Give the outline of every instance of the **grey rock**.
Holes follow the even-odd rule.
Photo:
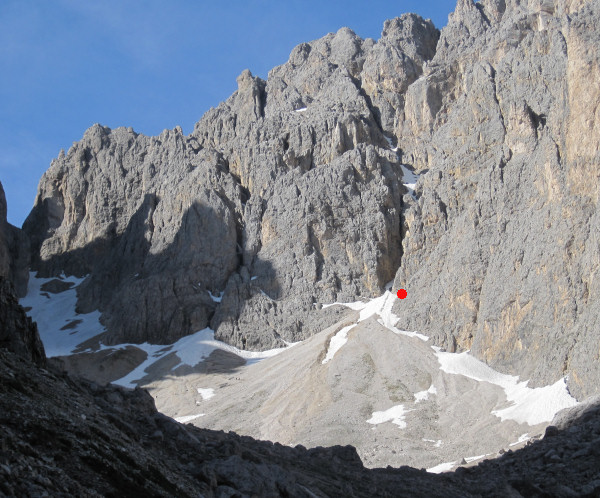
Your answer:
[[[66,282],[62,280],[56,279],[48,281],[41,285],[40,289],[45,292],[56,293],[60,293],[72,288],[75,284],[71,282]]]
[[[595,27],[600,20],[599,3],[585,0],[461,0],[440,34],[430,22],[410,14],[386,23],[380,41],[363,40],[347,28],[294,48],[287,62],[271,71],[266,82],[244,70],[232,97],[206,113],[187,137],[178,128],[154,138],[95,125],[65,154],[56,159],[41,180],[35,206],[24,227],[33,245],[33,268],[47,277],[62,272],[89,276],[79,291],[79,311],[102,310],[110,342],[168,342],[210,325],[221,339],[248,349],[265,349],[311,336],[319,319],[313,312],[322,303],[376,296],[395,275],[395,286],[408,289],[409,297],[394,306],[399,328],[420,331],[449,351],[469,350],[495,368],[531,380],[531,386],[552,383],[567,375],[570,392],[581,399],[598,391],[600,371],[597,367],[600,279],[594,278],[600,259],[597,165],[600,159],[597,109],[600,35]],[[402,185],[400,159],[420,175],[413,198]],[[389,151],[386,137],[399,147],[399,154]]]
[[[100,308],[110,332],[107,342],[138,341],[171,342],[188,333],[205,327],[215,306],[208,293],[217,294],[238,264],[236,220],[242,210],[240,187],[227,172],[221,156],[217,152],[201,151],[195,139],[183,136],[180,129],[164,132],[159,137],[149,138],[125,129],[111,130],[95,125],[87,131],[82,141],[56,160],[42,179],[37,203],[24,225],[24,230],[31,234],[35,255],[33,265],[40,275],[58,275],[63,268],[67,273],[90,277],[79,287],[78,308],[81,313]]]
[[[29,275],[28,269],[30,256],[29,251],[29,242],[27,236],[20,230],[7,222],[7,205],[4,190],[0,182],[0,275],[9,279],[12,283],[18,296],[22,297],[26,294]]]
[[[426,21],[414,14],[406,14],[401,17],[386,21],[384,25],[381,37],[368,53],[363,66],[363,70],[360,75],[361,86],[369,97],[379,122],[383,129],[389,131],[393,130],[399,117],[403,116],[405,95],[408,87],[422,75],[424,64],[434,57],[439,36],[439,32],[430,20]]]
[[[319,167],[304,174],[292,173],[273,183],[273,193],[262,215],[260,249],[249,266],[249,275],[237,275],[229,281],[222,303],[213,320],[213,326],[220,338],[234,344],[253,349],[261,345],[244,338],[248,330],[258,325],[263,331],[271,331],[275,339],[279,333],[288,343],[306,338],[307,330],[320,330],[315,322],[306,327],[305,310],[315,310],[315,303],[352,300],[360,294],[376,295],[393,276],[400,259],[400,184],[397,165],[384,155],[379,155],[376,148],[360,146],[333,161],[326,167]],[[246,310],[240,318],[236,310],[241,308]],[[253,340],[266,341],[266,334]],[[278,345],[275,341],[267,346]]]
[[[567,374],[570,391],[580,399],[597,391],[600,372],[597,367],[598,283],[593,277],[600,259],[597,174],[599,131],[591,114],[600,97],[589,78],[600,62],[598,31],[592,28],[600,19],[598,2],[547,2],[515,2],[491,1],[476,4],[460,0],[448,26],[442,30],[437,52],[425,71],[425,76],[407,90],[405,120],[395,128],[404,159],[423,175],[416,186],[417,202],[407,198],[402,264],[396,276],[395,286],[407,288],[412,298],[394,306],[401,328],[420,331],[451,351],[468,349],[495,368],[531,380],[531,386],[553,383]]]
[[[582,401],[575,406],[561,410],[554,417],[550,425],[555,427],[560,430],[577,428],[572,424],[577,420],[581,421],[589,417],[594,416],[596,405],[600,404],[600,396],[595,395]]]
[[[26,315],[24,310],[19,304],[14,292],[14,288],[11,282],[3,276],[0,276],[0,348],[4,348],[19,356],[35,363],[40,366],[45,365],[45,353],[44,348],[39,336],[36,324]]]
[[[132,130],[93,127],[66,154],[56,159],[41,181],[35,206],[24,226],[34,245],[33,267],[46,277],[62,271],[88,277],[78,291],[78,311],[86,312],[99,307],[108,330],[107,342],[170,342],[211,324],[219,338],[248,349],[266,349],[308,337],[314,330],[318,303],[377,295],[393,277],[401,258],[400,218],[403,190],[397,156],[390,152],[358,77],[374,41],[361,39],[348,29],[343,30],[292,50],[289,62],[271,71],[267,83],[245,70],[238,79],[238,92],[202,118],[190,136],[184,137],[178,129],[153,138],[135,134]],[[220,303],[209,297],[223,293]]]

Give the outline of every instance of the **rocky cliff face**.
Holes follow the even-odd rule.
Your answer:
[[[267,83],[245,71],[238,79],[238,91],[225,102],[207,113],[187,138],[178,128],[151,139],[122,128],[114,131],[95,125],[65,154],[56,159],[42,179],[36,204],[24,227],[34,246],[34,268],[48,276],[64,270],[78,275],[91,274],[79,295],[80,311],[101,307],[111,342],[136,341],[171,342],[181,336],[211,325],[219,338],[246,349],[268,348],[309,336],[315,304],[378,294],[393,277],[400,262],[402,197],[401,172],[396,154],[389,150],[379,121],[389,118],[387,110],[379,112],[372,102],[389,99],[393,89],[406,87],[419,76],[424,59],[432,56],[438,33],[432,25],[413,15],[388,23],[382,44],[360,39],[349,28],[294,49],[287,63],[271,71]],[[381,67],[388,51],[397,71],[390,77]],[[365,67],[367,91],[362,88],[361,74]],[[379,95],[375,88],[379,81],[386,90]]]
[[[19,356],[40,365],[45,364],[45,352],[37,330],[36,324],[26,315],[25,310],[19,305],[15,291],[15,287],[22,296],[26,293],[28,274],[29,244],[26,236],[18,229],[7,222],[7,208],[4,190],[0,182],[0,348],[5,348]]]
[[[600,59],[598,30],[593,28],[600,19],[598,2],[538,2],[460,1],[447,27],[443,29],[437,51],[420,80],[407,89],[405,114],[395,129],[405,159],[424,174],[416,189],[417,199],[406,210],[404,254],[395,282],[410,289],[411,298],[394,307],[404,326],[428,334],[451,351],[469,349],[495,367],[544,384],[567,374],[571,390],[580,397],[596,391],[598,383],[598,327],[600,286],[594,277],[600,261],[598,194],[599,138],[597,111],[600,95],[596,83]]]
[[[29,242],[27,236],[20,230],[7,222],[7,205],[4,190],[0,182],[0,277],[4,277],[12,283],[18,295],[23,296],[26,294],[27,288],[30,255],[29,250]]]
[[[4,348],[21,357],[31,361],[40,366],[45,364],[46,358],[44,348],[38,333],[37,326],[26,314],[24,309],[20,306],[14,293],[14,289],[11,283],[4,277],[0,276],[0,348]]]
[[[459,0],[448,26],[439,33],[431,23],[411,14],[386,22],[380,41],[359,39],[349,28],[294,48],[287,63],[272,70],[266,82],[244,71],[238,79],[238,91],[199,121],[187,137],[177,128],[153,138],[94,125],[72,149],[55,160],[41,181],[35,206],[24,227],[33,243],[33,267],[46,276],[62,272],[90,275],[78,294],[81,312],[100,307],[110,342],[167,342],[210,325],[218,338],[247,349],[268,348],[304,338],[335,317],[318,318],[313,311],[323,302],[346,301],[377,295],[390,280],[409,290],[409,298],[395,305],[399,328],[419,330],[450,350],[469,349],[495,367],[546,384],[568,374],[570,389],[580,397],[591,393],[598,384],[598,280],[593,278],[600,262],[598,203],[598,36],[599,7],[595,1]],[[403,185],[401,162],[421,174],[413,197]],[[391,151],[386,138],[400,149]]]

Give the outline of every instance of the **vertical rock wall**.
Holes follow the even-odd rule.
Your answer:
[[[177,129],[152,137],[94,126],[65,154],[56,159],[41,181],[36,205],[25,225],[34,249],[33,266],[44,275],[68,272],[89,276],[79,293],[81,311],[100,307],[109,332],[107,341],[167,342],[209,325],[220,338],[241,347],[260,350],[303,338],[335,318],[315,316],[319,303],[376,296],[394,276],[396,285],[409,289],[409,298],[395,305],[399,328],[420,330],[451,351],[469,349],[496,368],[545,384],[567,374],[572,392],[583,397],[599,383],[598,284],[594,276],[600,261],[598,202],[598,46],[599,3],[585,0],[460,0],[441,34],[431,23],[411,14],[386,22],[380,41],[362,40],[347,28],[294,48],[287,63],[272,70],[266,82],[244,70],[234,95],[202,117],[189,137]],[[401,161],[420,174],[413,199],[402,185]],[[386,138],[400,149],[392,152]]]
[[[0,276],[4,277],[10,281],[16,290],[17,295],[22,296],[26,295],[29,270],[29,265],[30,255],[28,238],[22,231],[8,223],[7,218],[7,206],[4,191],[0,182]]]
[[[598,197],[600,135],[597,128],[599,47],[598,31],[593,28],[600,18],[597,2],[544,2],[461,1],[448,26],[442,30],[438,51],[426,70],[426,76],[408,89],[405,120],[396,130],[405,158],[424,174],[417,186],[417,200],[407,210],[403,260],[395,282],[411,289],[412,300],[395,306],[403,327],[421,330],[452,351],[469,349],[496,368],[532,379],[534,383],[547,383],[567,374],[571,390],[580,397],[594,392],[599,379],[598,284],[594,277],[600,261]]]

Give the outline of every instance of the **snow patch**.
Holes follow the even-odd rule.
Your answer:
[[[132,346],[142,349],[148,353],[148,359],[124,377],[112,382],[127,387],[136,387],[135,383],[144,377],[149,367],[162,357],[174,352],[180,361],[175,365],[173,369],[185,364],[193,367],[208,357],[214,350],[218,349],[232,353],[246,360],[246,365],[251,365],[263,359],[274,356],[299,343],[292,343],[289,347],[257,352],[241,350],[235,347],[214,339],[214,331],[208,327],[191,335],[182,338],[171,346],[147,344],[124,344],[109,347],[119,349]],[[102,345],[102,349],[110,348]]]
[[[322,364],[325,364],[332,360],[334,356],[341,347],[347,342],[348,338],[348,332],[357,325],[355,324],[348,326],[344,327],[333,336],[330,341],[328,350],[325,358],[322,362]]]
[[[74,352],[80,344],[106,331],[105,327],[100,322],[100,311],[95,311],[85,314],[76,313],[77,293],[77,288],[86,278],[67,277],[63,275],[58,278],[37,278],[35,272],[30,272],[27,295],[19,301],[23,307],[32,308],[27,313],[37,324],[47,357],[68,355]],[[57,279],[67,283],[74,284],[71,288],[59,293],[44,292],[41,288],[45,283]]]
[[[401,167],[403,174],[403,180],[406,180],[405,181],[404,185],[408,188],[414,192],[414,189],[419,177],[405,165],[401,165]]]
[[[443,352],[438,347],[433,347],[435,351],[442,370],[448,373],[462,375],[478,381],[488,382],[504,389],[508,401],[512,405],[491,412],[502,420],[512,420],[518,423],[526,423],[531,426],[552,421],[555,414],[562,409],[576,405],[577,401],[570,396],[564,378],[559,379],[555,384],[539,388],[527,388],[528,381],[519,382],[519,378],[497,372],[484,363],[465,352],[460,354]]]
[[[428,469],[426,469],[427,472],[432,473],[436,473],[436,474],[449,471],[458,463],[455,460],[454,462],[450,462],[442,463]]]
[[[419,176],[405,166],[405,165],[401,165],[403,176],[403,183],[407,188],[410,194],[416,199],[415,188],[416,184],[418,180]]]
[[[390,150],[397,152],[398,148],[393,146],[393,142],[392,138],[386,136],[385,138],[389,145]]]
[[[434,447],[438,448],[441,447],[442,443],[442,440],[437,440],[427,439],[423,438],[422,441],[427,442],[429,442],[434,443]]]
[[[183,424],[189,422],[205,415],[206,414],[195,414],[197,415],[193,415],[178,417],[175,418],[176,421]]]
[[[373,412],[371,419],[367,420],[367,423],[375,425],[383,423],[390,421],[402,429],[406,428],[405,414],[413,410],[406,410],[403,405],[396,405],[384,411]]]
[[[336,305],[340,305],[359,312],[359,318],[356,323],[359,323],[375,315],[379,316],[378,323],[379,323],[397,335],[404,335],[410,337],[415,337],[425,342],[429,341],[429,337],[418,333],[398,329],[393,325],[399,321],[399,317],[391,311],[397,297],[390,290],[386,290],[381,296],[367,301],[359,301],[347,303],[336,302],[331,304],[324,304],[321,308],[325,308]],[[336,348],[333,355],[347,342],[347,329],[345,335],[335,338],[345,329],[343,329],[331,339],[332,343],[336,339]],[[332,354],[331,358],[324,360],[323,365],[333,357]],[[328,354],[332,347],[331,342]],[[354,326],[353,324],[348,330]],[[341,343],[338,347],[337,343]]]
[[[360,315],[357,323],[361,322],[374,315],[379,315],[378,322],[382,325],[398,335],[403,335],[411,337],[416,337],[424,341],[428,341],[430,337],[418,333],[398,329],[393,325],[399,321],[399,317],[390,311],[398,297],[387,289],[382,295],[369,301],[361,301],[346,303],[337,303],[323,305],[323,309],[334,305],[341,305],[356,311],[360,311]]]
[[[414,395],[415,399],[415,403],[420,403],[418,402],[424,401],[428,399],[430,394],[437,394],[437,390],[433,384],[432,384],[428,390],[415,393]]]
[[[485,454],[483,455],[476,456],[470,457],[465,457],[466,464],[467,463],[471,463],[475,461],[479,460],[489,455]]]
[[[198,395],[199,393],[203,399],[203,400],[207,400],[215,396],[213,388],[197,388]]]
[[[530,438],[527,432],[519,437],[517,441],[509,444],[510,447],[515,446],[529,440]]]
[[[213,301],[214,302],[220,303],[222,300],[224,293],[224,291],[220,292],[218,295],[214,295],[209,291],[207,290],[208,293],[210,297]]]
[[[374,315],[379,315],[378,323],[379,323],[397,335],[404,335],[410,337],[416,337],[423,341],[427,342],[430,339],[425,335],[414,332],[402,330],[395,327],[395,324],[399,321],[399,317],[391,311],[393,306],[396,301],[397,297],[393,292],[386,291],[383,295],[370,301],[361,311],[359,321],[362,321]]]
[[[333,306],[338,305],[343,306],[356,311],[361,310],[368,304],[368,302],[360,301],[355,301],[357,302],[343,303],[339,302],[335,302],[330,304],[323,304],[322,307],[324,309]]]

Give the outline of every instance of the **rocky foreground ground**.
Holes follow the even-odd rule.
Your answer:
[[[312,448],[290,447],[228,433],[182,425],[156,410],[153,399],[144,389],[131,390],[111,385],[105,387],[64,374],[51,362],[39,357],[43,352],[36,327],[18,304],[9,284],[0,276],[0,494],[7,496],[296,496],[300,497],[351,496],[421,496],[425,497],[514,496],[600,496],[600,405],[592,403],[561,412],[542,440],[516,452],[509,451],[500,458],[483,462],[476,467],[459,469],[453,473],[438,475],[407,467],[379,469],[365,469],[354,447]]]
[[[423,496],[458,497],[481,496],[600,496],[600,407],[596,404],[580,410],[578,418],[563,416],[559,428],[549,427],[544,438],[519,451],[506,453],[500,459],[485,461],[476,467],[459,469],[453,473],[437,475],[410,468],[365,469],[354,447],[313,448],[288,447],[220,431],[213,431],[180,424],[156,411],[152,397],[144,389],[128,390],[114,386],[103,387],[59,373],[50,365],[43,369],[5,349],[0,349],[0,423],[2,438],[0,453],[0,494],[8,496],[261,496]]]

